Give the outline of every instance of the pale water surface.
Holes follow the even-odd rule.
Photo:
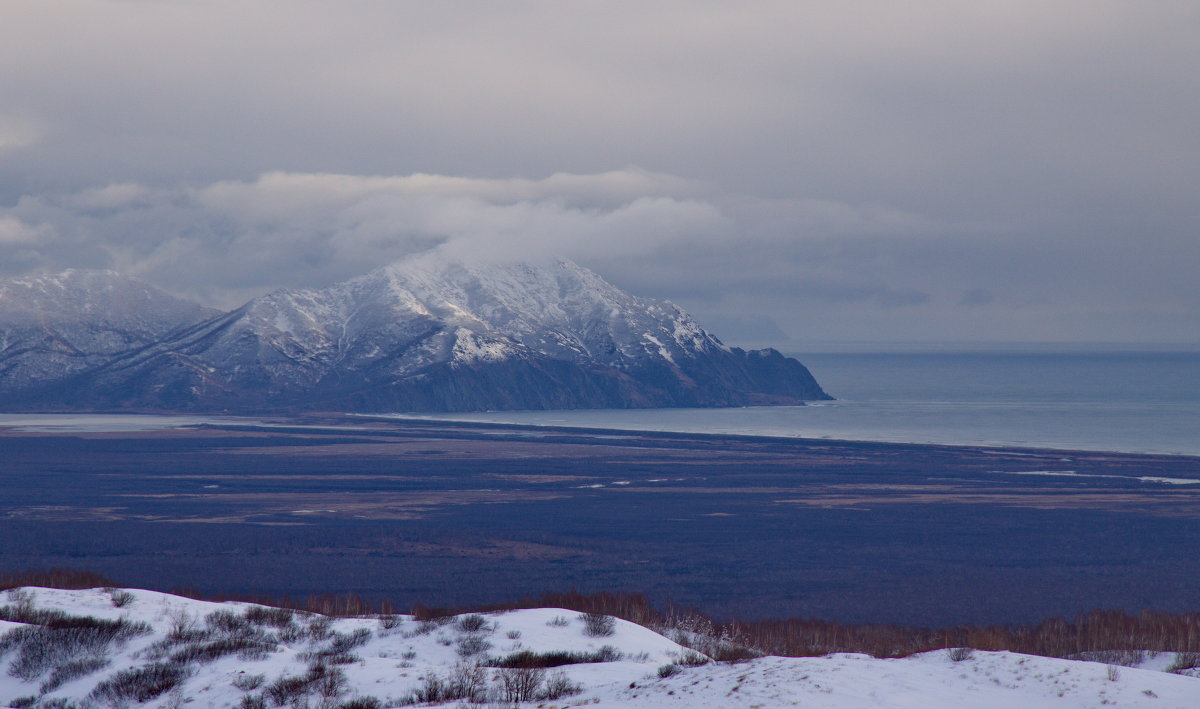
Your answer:
[[[1200,455],[1200,352],[984,352],[797,354],[836,402],[817,402],[805,407],[758,407],[727,409],[597,410],[454,414],[435,418],[502,423],[684,432],[804,437],[874,441],[1028,447]]]
[[[250,420],[221,417],[173,415],[109,414],[0,414],[0,428],[7,428],[27,432],[116,432],[150,430],[182,427],[207,423],[248,423]]]

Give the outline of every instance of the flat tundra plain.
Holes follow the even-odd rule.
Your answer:
[[[1052,450],[981,448],[505,426],[328,415],[118,432],[36,432],[0,428],[0,557],[6,570],[55,567],[89,568],[134,587],[283,595],[353,592],[403,608],[412,603],[445,606],[511,601],[550,590],[645,592],[656,603],[692,606],[722,618],[809,617],[840,621],[937,625],[1027,622],[1099,608],[1195,611],[1200,605],[1200,458]]]

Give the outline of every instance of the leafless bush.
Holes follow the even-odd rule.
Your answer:
[[[311,619],[308,628],[308,633],[311,638],[318,641],[324,640],[330,637],[334,633],[331,629],[332,621],[328,616],[316,616]]]
[[[243,637],[221,638],[210,642],[190,643],[171,655],[170,660],[177,663],[185,664],[194,662],[203,663],[211,662],[228,655],[237,654],[241,659],[249,661],[265,659],[277,646],[272,642]]]
[[[471,635],[459,638],[456,644],[456,651],[459,656],[466,658],[481,654],[492,648],[492,644],[483,638],[476,635]]]
[[[434,703],[453,700],[447,694],[446,682],[434,672],[430,672],[422,678],[422,683],[413,693],[410,703]]]
[[[341,670],[333,669],[327,669],[315,678],[312,685],[316,693],[324,700],[323,705],[329,705],[334,700],[348,691],[348,682],[346,676]]]
[[[486,618],[482,615],[478,614],[469,614],[461,617],[458,621],[458,628],[464,632],[483,632],[489,630]]]
[[[213,612],[205,617],[205,624],[215,631],[226,634],[238,634],[249,630],[251,624],[245,616],[239,615],[229,610],[222,609]]]
[[[1108,681],[1115,682],[1119,681],[1120,677],[1120,672],[1119,668],[1115,665],[1108,665],[1106,675]]]
[[[180,608],[174,608],[168,614],[171,626],[166,639],[176,642],[188,642],[205,639],[212,634],[198,629],[196,618],[184,609]]]
[[[1179,652],[1166,670],[1171,673],[1179,674],[1187,670],[1200,668],[1200,652]]]
[[[612,662],[622,660],[625,656],[613,646],[606,645],[593,652],[553,651],[538,653],[528,650],[523,650],[498,658],[489,658],[486,662],[487,666],[503,668],[547,668],[573,664]]]
[[[974,654],[974,650],[971,648],[963,647],[949,648],[946,654],[950,660],[954,662],[960,662],[968,660],[972,658]]]
[[[475,664],[458,663],[450,672],[445,683],[447,693],[451,699],[462,700],[473,703],[479,703],[486,700],[487,690],[487,670]]]
[[[381,628],[385,630],[392,630],[399,626],[401,622],[401,618],[396,615],[384,615],[379,617],[379,623]]]
[[[612,636],[615,632],[615,618],[599,613],[588,612],[590,613],[584,613],[579,616],[585,625],[584,633],[590,637],[605,637]]]
[[[266,676],[263,674],[251,674],[243,672],[233,679],[232,685],[236,688],[244,692],[249,692],[260,688],[265,682]]]
[[[279,630],[278,636],[280,641],[287,644],[294,644],[302,642],[308,637],[307,630],[297,625],[289,625]]]
[[[267,709],[267,703],[265,697],[261,695],[245,695],[239,704],[239,709]]]
[[[688,649],[680,653],[677,660],[677,664],[686,667],[695,667],[707,664],[712,660],[709,657],[693,650]]]
[[[556,616],[549,621],[545,624],[550,627],[566,627],[569,623],[566,617],[560,616]]]
[[[246,608],[243,615],[244,619],[249,623],[256,625],[265,625],[281,629],[294,625],[295,611],[284,608],[272,608],[254,605]]]
[[[679,674],[682,670],[678,665],[672,664],[665,664],[658,668],[657,673],[660,678],[667,678]]]
[[[351,699],[338,705],[336,709],[383,709],[383,704],[378,698],[371,696],[360,696]]]
[[[519,639],[522,635],[521,631],[517,630],[510,630],[505,633],[505,636],[509,639],[514,640]]]
[[[321,703],[326,706],[331,705],[333,700],[345,692],[347,687],[346,675],[339,669],[331,668],[320,662],[315,662],[309,666],[304,675],[282,676],[267,686],[262,696],[274,706],[297,705],[305,704],[308,695],[317,694],[325,700]]]
[[[42,683],[39,689],[42,694],[51,692],[66,683],[100,670],[109,665],[110,659],[98,657],[91,657],[78,660],[70,661],[59,665],[53,669],[46,681]]]
[[[305,676],[282,676],[267,686],[262,695],[264,699],[270,702],[273,706],[280,707],[287,705],[307,695],[310,691],[312,679]]]
[[[105,589],[108,591],[112,605],[118,608],[122,608],[127,606],[135,600],[134,594],[122,589],[114,589]]]
[[[356,655],[350,654],[352,650],[368,642],[372,636],[371,631],[365,628],[361,628],[349,633],[342,633],[331,631],[327,634],[328,640],[325,646],[313,652],[302,654],[303,658],[317,660],[329,664],[350,664],[361,659]]]
[[[79,661],[104,659],[111,646],[138,635],[150,632],[149,625],[121,620],[106,620],[89,617],[71,616],[55,611],[34,611],[29,614],[42,624],[24,627],[11,631],[0,640],[0,657],[15,649],[17,653],[8,670],[11,676],[27,681],[35,679],[50,671]]]
[[[564,671],[558,670],[545,678],[542,690],[538,693],[537,700],[556,700],[566,696],[573,696],[583,692],[582,685],[572,682]]]
[[[497,670],[495,677],[501,692],[501,699],[506,702],[519,702],[532,701],[538,697],[538,692],[546,672],[543,668],[525,667],[514,667]]]
[[[143,703],[155,698],[179,686],[190,674],[186,667],[173,663],[154,663],[140,668],[130,669],[119,672],[100,682],[90,694],[88,698],[115,706],[122,706],[131,701]]]

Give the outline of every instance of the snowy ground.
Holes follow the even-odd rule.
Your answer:
[[[1141,669],[999,652],[975,652],[955,662],[945,650],[890,661],[846,654],[819,658],[766,657],[742,663],[680,666],[681,661],[699,659],[693,652],[644,627],[615,619],[611,635],[589,635],[581,614],[560,609],[535,609],[424,622],[405,616],[329,619],[313,614],[266,612],[251,604],[202,602],[149,591],[63,590],[31,588],[0,595],[5,618],[48,610],[149,626],[80,630],[79,622],[60,619],[57,642],[33,625],[0,620],[0,705],[44,709],[143,705],[168,709],[219,707],[338,709],[376,709],[398,705],[457,706],[466,704],[463,697],[423,703],[433,688],[467,687],[478,703],[509,707],[515,691],[538,697],[523,707],[805,707],[839,709],[895,708],[1070,709],[1109,706],[1193,709],[1200,707],[1200,678],[1166,673],[1173,652],[1149,657]],[[591,659],[542,671],[479,667],[522,651],[574,653],[574,659]]]

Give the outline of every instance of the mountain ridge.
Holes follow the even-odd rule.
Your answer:
[[[196,311],[182,318],[164,306],[144,317],[156,321],[157,338],[139,335],[98,361],[33,380],[0,375],[0,393],[16,408],[54,408],[282,411],[323,409],[365,412],[800,404],[806,399],[829,399],[802,364],[771,349],[747,352],[724,344],[673,303],[631,296],[586,269],[562,258],[546,264],[517,263],[470,265],[434,254],[408,259],[322,289],[282,289],[254,299],[227,313]],[[160,304],[184,302],[162,293]],[[0,321],[0,332],[9,332],[9,324]],[[109,272],[107,281],[122,278]]]

